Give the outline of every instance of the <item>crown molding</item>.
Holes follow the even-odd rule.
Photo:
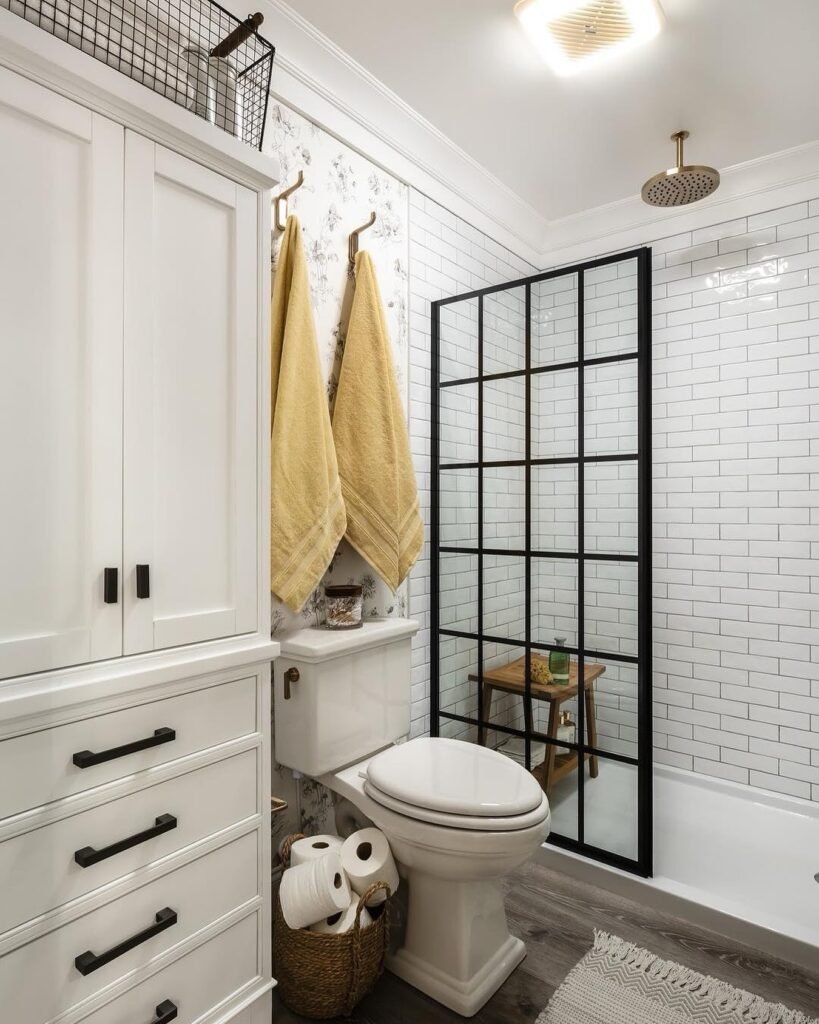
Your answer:
[[[265,15],[264,35],[277,45],[271,88],[272,95],[382,167],[537,266],[548,226],[545,218],[298,13],[282,0],[260,0],[260,8]]]
[[[551,222],[546,233],[546,239],[539,265],[545,267],[558,266],[647,243],[677,234],[819,197],[819,140],[735,165],[721,172],[721,187],[709,198],[692,205],[675,209],[649,207],[637,196]]]
[[[720,189],[710,198],[690,207],[669,210],[648,207],[638,195],[551,222],[516,194],[282,0],[260,0],[273,26],[269,33],[278,45],[272,87],[273,95],[413,187],[438,202],[539,268],[558,266],[660,239],[668,236],[819,196],[819,141],[738,164],[723,170]]]
[[[668,210],[648,207],[638,195],[551,222],[515,193],[282,0],[260,0],[273,26],[269,33],[277,45],[272,94],[387,170],[497,240],[537,267],[555,266],[645,243],[682,232],[819,196],[819,142],[814,142],[723,169],[720,189],[711,197],[691,207]]]

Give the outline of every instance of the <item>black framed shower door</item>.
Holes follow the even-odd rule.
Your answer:
[[[651,594],[651,249],[641,248],[432,302],[431,509],[431,732],[501,747],[545,782],[544,764],[561,765],[561,778],[549,786],[553,844],[644,876],[652,872]],[[552,651],[567,653],[576,666],[577,696],[563,702],[549,701],[532,677]],[[521,693],[489,689],[494,672],[519,661]],[[558,707],[569,712],[560,734],[556,732]]]

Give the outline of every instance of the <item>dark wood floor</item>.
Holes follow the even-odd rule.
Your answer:
[[[572,879],[533,862],[509,878],[507,906],[511,930],[526,941],[529,956],[473,1020],[479,1024],[532,1024],[571,968],[591,947],[594,928],[605,930],[688,967],[813,1016],[819,1016],[819,970],[815,975],[676,918]],[[362,1002],[349,1020],[350,1024],[452,1024],[463,1019],[386,972],[373,993]],[[274,1012],[274,1024],[296,1024],[303,1021],[276,1001]]]

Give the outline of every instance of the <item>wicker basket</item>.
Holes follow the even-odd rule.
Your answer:
[[[371,990],[382,973],[389,942],[389,904],[390,890],[385,882],[377,882],[359,898],[354,929],[341,935],[320,934],[303,929],[291,929],[284,919],[280,901],[277,896],[274,913],[273,949],[275,974],[281,999],[292,1012],[311,1019],[325,1019],[349,1015],[362,998]],[[361,911],[378,891],[384,891],[387,898],[383,905],[383,912],[365,930],[360,927]],[[285,840],[281,849],[282,861],[288,866],[290,844],[302,836],[296,835]]]

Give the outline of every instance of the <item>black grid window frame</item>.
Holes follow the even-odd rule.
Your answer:
[[[581,758],[594,754],[603,759],[631,765],[637,769],[637,856],[631,859],[585,842],[584,771],[578,772],[578,814],[576,838],[551,833],[548,842],[641,876],[651,876],[653,863],[652,722],[651,507],[651,248],[643,247],[432,302],[431,315],[431,734],[439,736],[442,719],[523,739],[527,766],[531,766],[532,741],[555,745],[575,751]],[[585,562],[637,563],[637,656],[586,648],[584,640]],[[588,553],[585,549],[585,468],[588,464],[637,462],[637,553]],[[637,670],[637,757],[633,757],[590,746],[586,736],[583,663],[589,659],[634,665]],[[591,367],[633,361],[637,362],[637,452],[597,455],[584,452],[586,370]],[[585,351],[585,273],[598,267],[637,261],[637,351],[587,358]],[[563,650],[576,658],[578,666],[577,742],[556,741],[533,728],[530,670],[532,652]],[[568,558],[577,562],[577,646],[559,647],[531,639],[532,560]],[[577,552],[532,550],[532,466],[574,464],[577,468]],[[533,377],[561,371],[575,371],[577,391],[577,442],[576,457],[532,458],[531,419]],[[532,362],[532,288],[538,282],[574,276],[577,289],[577,356],[574,360],[535,367]],[[484,468],[521,467],[524,474],[525,502],[524,549],[484,548]],[[522,730],[488,721],[488,710],[483,707],[483,647],[486,642],[524,649],[525,664],[524,726]],[[525,458],[484,461],[484,387],[487,382],[522,378],[525,386]],[[484,375],[484,301],[487,295],[523,288],[525,297],[525,358],[522,368]],[[484,556],[523,558],[525,586],[525,624],[523,640],[484,633]],[[440,627],[440,554],[465,554],[477,556],[477,632]],[[477,718],[440,709],[440,638],[464,638],[477,643]],[[441,462],[440,425],[441,390],[467,385],[477,385],[477,462]],[[455,470],[477,470],[477,545],[440,545],[440,475]],[[447,306],[477,299],[477,375],[441,381],[440,354],[441,309]]]

